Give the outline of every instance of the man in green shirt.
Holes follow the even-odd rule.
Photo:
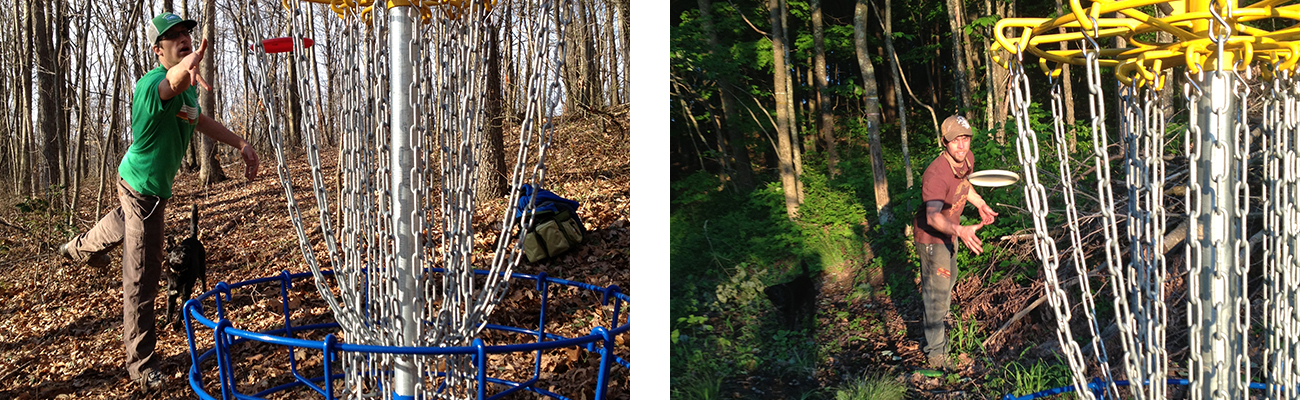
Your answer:
[[[239,149],[246,167],[245,175],[250,181],[256,178],[259,165],[258,156],[250,144],[220,123],[200,113],[196,84],[210,91],[210,86],[199,74],[199,66],[208,45],[205,39],[195,50],[190,33],[198,22],[184,19],[170,13],[162,13],[147,23],[147,37],[160,65],[147,73],[136,84],[132,104],[132,126],[133,142],[124,156],[119,168],[118,190],[120,207],[106,214],[93,228],[60,247],[60,255],[71,260],[105,267],[109,262],[108,251],[121,244],[124,249],[122,258],[124,314],[123,334],[129,376],[146,392],[161,387],[164,376],[159,370],[159,356],[154,353],[157,339],[154,309],[164,255],[164,215],[174,179],[195,130]]]

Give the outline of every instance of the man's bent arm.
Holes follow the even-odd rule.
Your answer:
[[[926,220],[929,225],[940,232],[953,236],[962,242],[974,252],[978,254],[982,253],[982,243],[974,233],[984,225],[980,224],[965,226],[952,223],[941,214],[944,204],[942,201],[936,201],[932,200],[925,203],[926,211]]]
[[[251,180],[256,177],[259,164],[258,157],[252,147],[245,139],[234,133],[222,124],[205,115],[200,114],[196,129],[200,132],[216,140],[227,144],[240,150],[243,159],[246,165],[246,176]]]

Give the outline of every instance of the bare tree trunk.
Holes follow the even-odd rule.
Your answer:
[[[194,131],[199,143],[199,180],[202,185],[208,185],[220,182],[228,179],[217,159],[217,145],[214,139]],[[201,90],[200,97],[200,105],[201,111],[215,121],[218,115],[215,103],[215,91],[219,80],[218,73],[215,67],[215,60],[210,57],[201,63],[202,76],[213,85],[213,90]],[[201,22],[202,30],[202,37],[208,41],[209,49],[218,49],[218,44],[215,38],[215,26],[217,22],[215,7],[215,0],[204,0],[202,4],[203,10],[201,15],[205,21]]]
[[[869,50],[866,37],[867,0],[858,0],[855,7],[854,22],[854,41],[859,65],[863,75],[865,121],[869,132],[870,150],[876,205],[879,223],[883,226],[892,220],[892,216],[888,207],[890,200],[879,135],[880,127],[880,111],[874,67],[870,60]]]
[[[985,51],[985,62],[989,66],[986,70],[990,77],[988,81],[988,91],[990,98],[988,106],[993,115],[991,119],[994,123],[995,139],[998,143],[1003,145],[1007,144],[1005,128],[1009,105],[1004,99],[1008,99],[1007,86],[1009,74],[1008,70],[995,65],[992,61],[993,54]],[[995,0],[995,14],[1002,18],[1008,18],[1013,10],[1008,10],[1006,3],[999,0]],[[985,48],[989,48],[989,40],[985,38]]]
[[[1072,128],[1075,117],[1072,89],[1072,83],[1069,64],[1061,64],[1062,72],[1060,77],[1063,85],[1063,104],[1066,120],[1071,122],[1066,126],[1067,133],[1066,135],[1068,150],[1073,153],[1077,147],[1077,140]],[[1055,7],[1058,15],[1064,12],[1062,0],[1055,0]],[[1060,50],[1068,50],[1069,46],[1067,41],[1062,41],[1060,44]],[[1061,27],[1057,31],[1062,34],[1066,33],[1065,27]]]
[[[502,106],[502,90],[499,42],[496,38],[500,26],[499,20],[488,28],[493,34],[493,38],[488,43],[486,67],[488,71],[486,86],[488,91],[486,95],[488,128],[485,133],[487,145],[481,155],[478,183],[476,190],[477,199],[481,202],[488,202],[508,195],[506,178],[508,174],[505,163],[504,152],[504,136]],[[502,36],[508,36],[510,32],[504,32]]]
[[[812,0],[811,6],[814,42],[814,73],[817,90],[817,102],[819,106],[821,124],[820,133],[827,152],[827,164],[831,177],[836,177],[839,173],[838,163],[839,161],[834,134],[835,123],[834,116],[830,107],[830,95],[828,91],[828,80],[826,74],[825,45],[823,20],[821,0]]]
[[[786,93],[787,72],[785,60],[784,37],[781,15],[781,0],[768,0],[769,16],[772,27],[770,38],[773,47],[772,51],[774,60],[774,94],[776,105],[777,121],[776,134],[778,141],[777,153],[779,162],[779,169],[785,200],[787,215],[789,219],[794,220],[797,216],[799,205],[799,200],[796,174],[792,156],[792,145],[789,132],[788,93]]]
[[[621,90],[621,82],[618,78],[618,70],[616,46],[617,37],[615,29],[615,18],[613,5],[607,2],[602,2],[601,6],[605,17],[604,32],[606,39],[603,43],[606,48],[602,53],[608,73],[607,78],[602,81],[606,83],[602,86],[607,93],[606,97],[608,102],[603,106],[611,106],[622,103],[623,99],[620,98]]]
[[[884,10],[883,22],[885,30],[885,43],[886,57],[890,66],[893,85],[894,102],[897,108],[897,116],[900,128],[902,147],[901,147],[905,169],[906,179],[906,187],[910,189],[914,183],[913,173],[908,144],[909,142],[907,124],[907,115],[899,66],[897,60],[895,49],[893,45],[892,14],[892,0],[884,0],[885,5]]]
[[[90,29],[90,24],[81,24],[78,28],[77,48],[79,49],[78,60],[78,71],[76,75],[79,80],[78,107],[78,132],[75,152],[71,158],[73,162],[72,169],[70,208],[67,223],[73,226],[76,218],[82,186],[82,178],[85,172],[87,158],[84,154],[86,138],[90,133],[87,125],[91,122],[88,118],[89,105],[88,96],[88,81],[87,66],[90,56],[87,47],[87,35]],[[81,15],[89,15],[94,4],[87,1],[81,11]]]
[[[748,148],[744,145],[743,134],[734,129],[733,124],[738,125],[737,110],[729,76],[722,71],[716,71],[716,78],[720,91],[720,98],[725,120],[717,127],[724,132],[723,136],[726,140],[726,147],[720,146],[720,148],[729,149],[730,163],[733,169],[733,183],[740,192],[748,192],[754,188],[754,178]],[[708,51],[710,55],[716,57],[720,49],[720,45],[712,21],[711,0],[697,0],[700,11],[701,24],[709,43]]]
[[[32,6],[33,33],[35,56],[37,67],[36,73],[39,93],[37,124],[40,128],[43,139],[41,146],[45,164],[44,173],[40,178],[39,189],[44,190],[57,183],[61,174],[59,158],[62,151],[58,137],[60,131],[58,126],[59,112],[59,96],[55,74],[56,66],[56,54],[52,46],[53,34],[51,19],[44,9],[48,3],[35,1]]]
[[[118,125],[121,121],[118,105],[122,94],[122,85],[125,73],[128,67],[124,52],[127,45],[135,41],[134,31],[124,30],[111,34],[109,39],[113,45],[113,50],[111,54],[113,59],[112,88],[112,99],[108,105],[102,108],[110,112],[108,128],[102,139],[99,152],[100,158],[98,179],[99,183],[95,206],[96,214],[95,220],[99,219],[102,209],[103,197],[108,181],[106,177],[110,162],[118,160],[116,156],[116,151],[110,152],[110,148],[115,149],[118,140],[118,136],[124,129]],[[133,21],[140,18],[140,14],[143,10],[143,1],[138,0],[133,3],[132,9],[128,16],[124,14],[124,21]],[[112,25],[109,21],[106,26]]]
[[[967,23],[967,14],[963,0],[959,0],[955,2],[958,8],[958,23],[961,28],[958,30],[960,33],[962,49],[962,58],[960,61],[965,67],[965,72],[968,78],[974,78],[970,74],[975,74],[978,70],[978,65],[980,58],[976,56],[975,52],[972,47],[972,41],[969,35],[966,34],[964,28]],[[963,82],[968,96],[967,101],[971,100],[978,88],[978,81],[974,79],[969,79]]]
[[[18,103],[18,108],[21,115],[18,133],[21,137],[21,151],[18,171],[22,179],[21,183],[23,192],[30,196],[37,195],[36,182],[34,178],[35,166],[32,148],[33,129],[32,120],[33,95],[32,88],[32,59],[33,21],[32,14],[34,2],[27,0],[20,3],[15,0],[15,8],[23,10],[21,44],[21,50],[19,63],[20,79],[22,100]]]
[[[69,52],[72,39],[69,30],[68,13],[61,10],[68,10],[68,0],[58,0],[53,9],[61,11],[52,13],[51,20],[56,29],[58,47],[56,51],[57,59],[56,87],[58,91],[58,132],[57,137],[60,149],[58,162],[60,166],[59,183],[62,193],[65,207],[69,205],[68,198],[70,194],[71,176],[71,169],[75,169],[75,163],[71,162],[72,158],[70,141],[71,123],[71,111],[75,104],[75,98],[72,89],[69,84],[69,74],[71,69]]]
[[[793,63],[790,54],[791,41],[789,36],[787,20],[788,13],[786,0],[779,0],[781,33],[778,37],[782,41],[783,61],[780,65],[786,71],[785,86],[785,93],[786,99],[785,104],[788,121],[787,125],[791,143],[791,152],[795,175],[795,184],[797,191],[797,201],[801,206],[804,201],[804,192],[802,178],[803,172],[801,142],[798,127],[798,118],[794,106],[795,102],[792,82],[793,80],[789,73]]]
[[[965,56],[963,50],[964,48],[960,13],[961,9],[960,0],[947,0],[948,18],[951,31],[953,58],[954,56],[954,87],[959,100],[959,105],[962,111],[971,109],[970,99],[971,93],[968,83]]]

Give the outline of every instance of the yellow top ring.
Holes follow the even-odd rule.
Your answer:
[[[489,12],[497,5],[497,0],[388,0],[386,4],[387,8],[406,6],[419,8],[422,22],[427,23],[432,19],[432,8],[439,8],[447,19],[457,19],[461,16],[469,14],[471,5],[480,5],[485,13]],[[363,17],[373,11],[376,1],[372,0],[298,0],[320,4],[327,4],[341,18],[347,19],[352,16],[358,16]],[[290,2],[297,3],[293,0],[282,0],[285,8],[291,10],[296,9]]]
[[[1128,48],[1099,48],[1099,65],[1116,68],[1116,76],[1125,84],[1160,82],[1159,73],[1166,68],[1185,66],[1191,74],[1205,69],[1217,70],[1245,69],[1251,61],[1261,61],[1276,65],[1278,70],[1293,70],[1300,58],[1300,23],[1293,27],[1270,31],[1246,25],[1247,22],[1276,18],[1300,21],[1300,4],[1276,6],[1288,0],[1266,0],[1240,8],[1232,8],[1233,0],[1212,3],[1208,0],[1126,0],[1118,1],[1096,0],[1088,7],[1083,7],[1078,0],[1070,0],[1070,13],[1054,18],[1010,18],[999,21],[995,26],[996,43],[991,50],[1004,49],[1011,52],[1028,52],[1041,58],[1039,67],[1049,74],[1055,74],[1062,64],[1081,65],[1086,62],[1084,50],[1046,50],[1041,45],[1089,39],[1100,42],[1102,38],[1125,38]],[[1164,8],[1168,17],[1158,18],[1138,10],[1142,6],[1154,6]],[[1173,41],[1163,42],[1145,38],[1156,32],[1169,33]],[[1120,12],[1121,17],[1101,18],[1101,16]],[[1222,59],[1216,56],[1220,42],[1223,47]],[[1007,60],[994,56],[995,60],[1005,67]]]

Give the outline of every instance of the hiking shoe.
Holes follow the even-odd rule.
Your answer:
[[[164,377],[162,373],[154,369],[147,369],[142,372],[142,377],[136,380],[136,381],[139,386],[139,391],[142,393],[149,393],[162,388]]]
[[[84,262],[92,267],[101,268],[108,266],[111,262],[111,257],[106,252],[100,252],[92,253]],[[58,249],[58,254],[65,259],[71,261],[75,261],[72,257],[69,250],[70,241],[61,245]]]
[[[928,357],[928,363],[930,368],[941,370],[950,370],[954,368],[954,366],[949,358],[946,354],[941,354],[943,355],[931,356]]]

